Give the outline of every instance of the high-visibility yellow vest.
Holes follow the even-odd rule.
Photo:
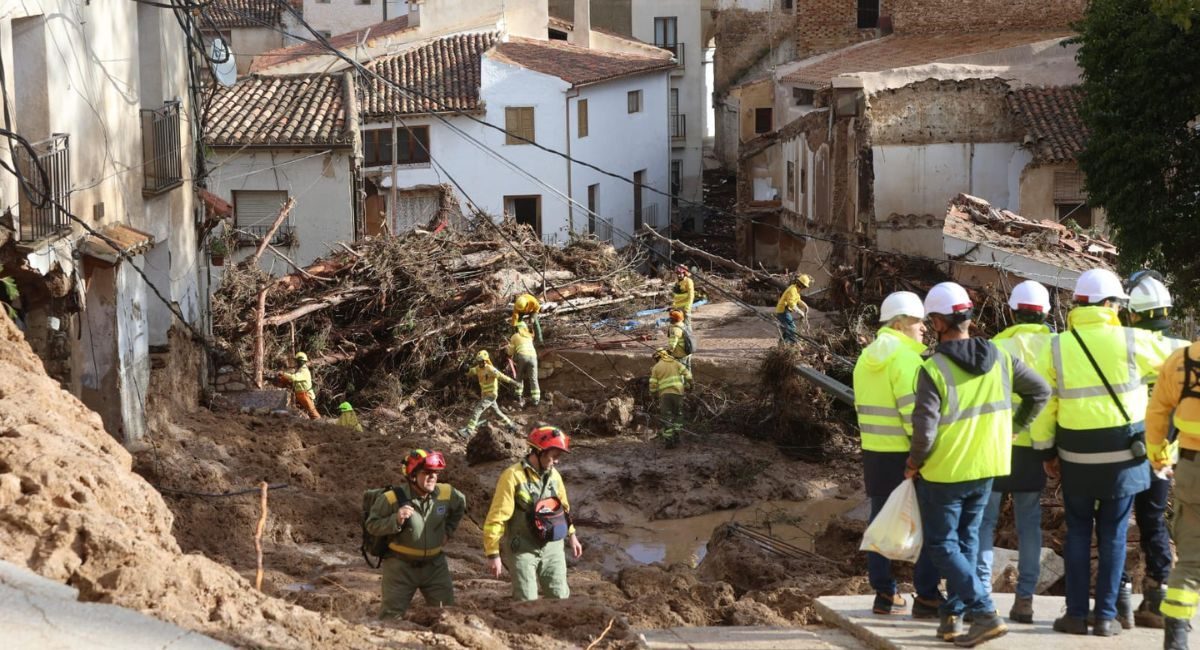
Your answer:
[[[996,345],[1037,372],[1040,377],[1049,382],[1050,374],[1045,365],[1048,358],[1047,353],[1054,338],[1054,335],[1046,324],[1014,324],[991,339]],[[1050,438],[1055,424],[1054,412],[1050,409],[1043,409],[1029,425],[1017,432],[1017,436],[1013,442],[1014,446],[1032,447],[1033,431],[1043,431],[1050,428]],[[1014,409],[1020,405],[1022,399],[1014,393],[1012,400]]]
[[[293,373],[281,373],[287,380],[291,382],[294,393],[307,393],[310,398],[315,399],[315,395],[313,390],[311,372],[307,365],[303,365]]]
[[[534,346],[532,333],[518,331],[513,334],[508,345],[507,350],[510,355],[518,355],[536,358],[536,350]]]
[[[519,321],[522,316],[540,313],[540,304],[536,297],[530,294],[523,294],[514,299],[514,304],[511,321],[511,325],[515,326]]]
[[[916,376],[923,362],[921,355],[926,346],[889,327],[879,329],[876,339],[863,350],[854,368],[853,383],[856,410],[863,450],[877,452],[907,452],[910,448],[912,429],[911,417],[915,400],[914,396]]]
[[[673,285],[672,292],[672,308],[680,309],[686,313],[691,311],[694,298],[694,281],[689,277],[683,277]]]
[[[687,368],[677,361],[673,360],[659,360],[652,369],[650,381],[650,392],[655,395],[670,394],[683,394],[686,382],[691,380],[691,373]]]
[[[489,363],[482,363],[478,366],[471,368],[470,372],[476,375],[479,385],[482,397],[496,397],[498,394],[498,383],[502,373]]]
[[[944,354],[936,353],[923,364],[923,369],[934,382],[941,397],[941,408],[936,443],[919,473],[926,480],[939,483],[953,483],[1007,475],[1011,472],[1012,442],[1012,399],[1013,365],[1009,352],[999,349],[999,359],[988,372],[982,375],[973,375],[962,369]]]

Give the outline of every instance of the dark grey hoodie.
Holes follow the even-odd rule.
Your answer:
[[[936,443],[940,414],[941,396],[935,383],[923,369],[917,373],[916,401],[912,417],[913,435],[910,456],[918,467],[924,463]],[[1019,360],[1013,357],[1013,391],[1022,397],[1022,401],[1013,418],[1014,430],[1024,427],[1047,405],[1051,396],[1051,388],[1039,375]],[[1000,353],[994,344],[981,336],[968,339],[942,342],[933,349],[937,353],[942,353],[961,369],[973,375],[984,375],[999,361]]]

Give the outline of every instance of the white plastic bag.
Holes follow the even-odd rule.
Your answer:
[[[884,506],[865,531],[860,550],[875,552],[891,560],[899,561],[916,562],[922,548],[923,538],[920,515],[914,479],[907,479],[902,482],[889,496]]]

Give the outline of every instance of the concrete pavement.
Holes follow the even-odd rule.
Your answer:
[[[799,627],[689,627],[647,631],[642,633],[643,647],[649,650],[856,650],[865,647],[861,642],[842,630],[818,626]]]

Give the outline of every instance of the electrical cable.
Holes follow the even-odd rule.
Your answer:
[[[188,496],[204,498],[225,498],[261,492],[261,486],[221,493],[213,493],[190,491],[164,487],[151,483],[151,486],[161,493],[183,496]],[[287,483],[268,484],[268,490],[273,490],[286,489],[291,486]]]

